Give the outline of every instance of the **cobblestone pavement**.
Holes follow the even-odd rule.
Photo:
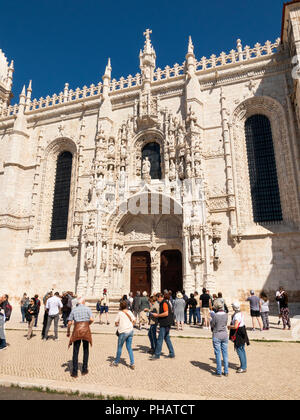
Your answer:
[[[30,342],[26,340],[24,331],[11,331],[7,330],[8,349],[0,352],[0,386],[3,378],[13,378],[39,385],[42,383],[63,384],[73,389],[88,386],[90,391],[105,393],[109,390],[115,395],[122,395],[145,398],[162,399],[275,399],[300,399],[300,371],[299,356],[300,344],[292,343],[272,343],[254,342],[247,348],[248,362],[248,373],[239,375],[234,372],[238,364],[238,358],[230,342],[229,347],[230,373],[228,378],[217,378],[211,375],[216,368],[211,340],[190,338],[177,338],[171,335],[176,354],[176,359],[168,359],[163,354],[159,361],[150,361],[147,353],[148,347],[148,338],[144,336],[134,336],[133,347],[137,369],[133,372],[128,366],[128,353],[124,347],[120,366],[116,368],[109,366],[116,353],[117,337],[111,334],[93,334],[94,343],[90,353],[89,375],[76,379],[70,378],[72,348],[68,349],[68,337],[60,331],[58,343],[51,340],[42,343],[39,332]],[[167,350],[164,344],[163,352]]]

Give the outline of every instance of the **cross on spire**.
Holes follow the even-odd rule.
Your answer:
[[[148,29],[144,32],[143,36],[144,35],[146,38],[146,40],[150,40],[150,34],[152,34],[152,30]]]

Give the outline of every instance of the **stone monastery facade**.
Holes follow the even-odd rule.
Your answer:
[[[102,82],[82,89],[70,90],[68,83],[60,94],[33,100],[31,83],[21,92],[19,104],[11,106],[14,63],[9,65],[4,53],[0,50],[0,290],[17,299],[25,292],[43,294],[50,289],[74,291],[89,298],[97,298],[105,286],[113,297],[136,290],[155,292],[166,288],[174,290],[185,288],[187,294],[206,286],[211,293],[221,291],[229,299],[243,299],[250,288],[274,293],[282,284],[295,300],[300,297],[300,201],[299,197],[300,97],[297,58],[300,54],[300,1],[284,4],[282,36],[274,42],[267,41],[265,45],[245,46],[238,39],[236,49],[206,58],[196,58],[191,37],[184,64],[163,69],[157,68],[155,51],[150,38],[151,30],[145,32],[145,45],[140,54],[140,73],[118,80],[112,79],[112,68],[109,60]]]

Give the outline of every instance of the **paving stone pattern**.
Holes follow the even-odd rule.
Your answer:
[[[117,336],[110,334],[93,334],[94,344],[90,352],[90,375],[76,379],[70,377],[72,354],[72,348],[68,349],[68,337],[60,331],[58,343],[52,340],[41,342],[39,331],[30,342],[26,340],[25,331],[18,331],[7,331],[7,340],[10,345],[7,350],[0,352],[0,376],[7,376],[30,379],[33,383],[35,378],[71,383],[94,385],[94,390],[98,392],[104,387],[111,387],[119,391],[117,395],[122,395],[122,391],[137,393],[145,391],[153,393],[153,398],[157,399],[160,393],[172,393],[186,397],[190,395],[200,399],[300,399],[300,373],[299,356],[300,344],[286,343],[267,343],[253,342],[247,349],[249,370],[247,374],[237,375],[235,370],[238,366],[238,358],[231,343],[229,344],[230,374],[229,378],[218,378],[211,376],[215,369],[215,362],[211,340],[190,338],[172,338],[176,354],[176,359],[166,359],[167,350],[164,344],[164,354],[159,361],[150,361],[147,352],[149,343],[147,336],[134,336],[133,346],[137,369],[133,372],[128,366],[129,360],[127,352],[124,347],[120,366],[116,368],[109,366],[116,353]]]

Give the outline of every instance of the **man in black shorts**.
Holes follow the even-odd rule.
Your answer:
[[[259,297],[255,296],[255,292],[252,290],[250,291],[250,295],[247,299],[250,303],[250,309],[253,327],[253,331],[255,331],[255,318],[256,318],[261,331],[263,331],[263,327],[261,322],[260,305],[260,301]]]

